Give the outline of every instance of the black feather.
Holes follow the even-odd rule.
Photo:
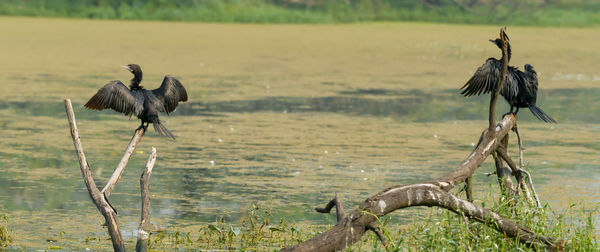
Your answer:
[[[175,110],[179,102],[184,102],[188,99],[186,90],[178,80],[168,75],[164,79],[160,87],[153,90],[148,90],[139,85],[142,79],[142,75],[141,66],[134,64],[130,64],[124,67],[132,72],[134,76],[128,89],[122,82],[117,80],[110,82],[100,89],[84,106],[89,109],[100,110],[109,108],[129,116],[134,115],[140,119],[143,127],[147,127],[147,124],[153,123],[155,129],[159,134],[175,139],[174,135],[165,127],[161,124],[158,115],[158,111],[169,113]]]

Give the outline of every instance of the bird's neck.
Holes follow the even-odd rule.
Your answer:
[[[133,90],[138,89],[142,89],[143,87],[139,85],[141,83],[142,79],[142,75],[140,74],[135,74],[133,79],[131,79],[130,83],[130,89]]]
[[[511,51],[511,47],[509,43],[507,43],[507,51],[508,61],[510,61],[512,53]]]

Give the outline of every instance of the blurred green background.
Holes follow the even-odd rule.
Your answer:
[[[521,25],[534,26],[570,26],[581,27],[598,26],[600,22],[600,1],[568,0],[510,0],[504,1],[492,0],[283,0],[1,0],[0,5],[0,15],[59,17],[67,17],[101,19],[156,20],[217,22],[278,23],[338,23],[384,21],[408,21],[480,24]]]

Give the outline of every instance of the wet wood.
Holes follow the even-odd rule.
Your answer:
[[[136,252],[146,252],[148,249],[148,241],[151,229],[150,216],[150,191],[149,193],[150,178],[157,156],[156,149],[152,147],[148,160],[146,164],[145,169],[140,178],[140,183],[142,203],[141,208],[141,216],[140,223],[138,231],[138,239],[136,245]]]

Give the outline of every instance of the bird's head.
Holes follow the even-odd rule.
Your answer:
[[[499,38],[498,38],[494,40],[488,40],[493,43],[494,43],[501,51],[503,46],[502,44],[502,40]],[[507,39],[506,44],[507,42],[507,50],[509,61],[510,61],[512,53],[510,44]]]
[[[524,67],[525,71],[528,72],[534,72],[535,74],[535,70],[533,66],[529,64],[525,64]]]
[[[490,39],[489,41],[495,44],[498,48],[502,49],[502,42],[500,38],[498,38],[494,40]]]
[[[121,67],[129,71],[135,75],[139,73],[140,75],[142,72],[141,67],[139,65],[135,64],[128,64]]]
[[[134,86],[137,86],[142,80],[142,76],[143,74],[140,66],[136,64],[127,64],[129,65],[122,66],[122,67],[131,72],[134,76],[135,77],[131,80],[131,84]]]

